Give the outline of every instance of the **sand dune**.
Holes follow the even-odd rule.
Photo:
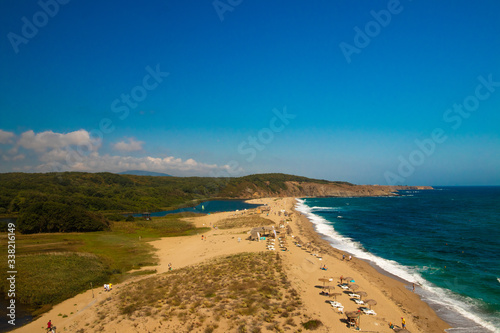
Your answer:
[[[326,301],[327,297],[320,295],[320,278],[328,278],[332,280],[329,284],[338,285],[340,275],[352,277],[361,290],[367,293],[367,298],[375,299],[378,303],[373,308],[377,315],[360,315],[361,331],[378,332],[394,332],[389,327],[390,321],[400,328],[402,316],[406,319],[407,327],[411,332],[441,332],[449,326],[436,316],[433,310],[416,295],[406,288],[405,284],[390,278],[379,273],[367,263],[355,258],[351,261],[342,261],[342,254],[333,248],[314,231],[311,223],[299,213],[295,212],[287,223],[292,229],[294,236],[305,242],[312,242],[316,248],[321,249],[321,259],[309,252],[292,244],[289,236],[288,251],[278,251],[283,261],[286,274],[294,289],[298,291],[303,303],[303,310],[308,317],[320,320],[324,325],[316,331],[321,332],[348,332],[353,330],[346,326],[345,315],[339,314]],[[58,328],[58,332],[185,332],[186,328],[175,318],[167,322],[150,317],[135,318],[132,322],[124,317],[106,318],[106,325],[98,325],[103,320],[101,311],[106,307],[116,307],[116,298],[119,291],[125,291],[139,279],[135,279],[114,286],[113,291],[105,293],[101,287],[86,292],[55,306],[52,310],[33,322],[14,332],[40,332],[50,318]],[[210,259],[237,253],[267,251],[265,242],[247,241],[249,227],[222,230],[214,227],[224,219],[238,216],[243,217],[255,211],[229,212],[208,215],[191,219],[198,226],[212,227],[203,241],[201,235],[161,239],[150,243],[158,249],[159,266],[155,266],[159,275],[167,272],[170,263],[174,270],[188,266],[196,265]],[[271,208],[270,214],[260,214],[277,224],[284,218],[276,213],[283,209],[291,213],[295,200],[291,198],[269,198],[251,200],[256,203],[268,204]],[[360,307],[337,285],[335,291],[342,293],[336,299],[344,305],[344,311],[357,311]],[[225,332],[226,328],[221,326],[213,332]],[[205,332],[206,328],[202,326],[192,331]],[[322,265],[327,265],[328,271],[319,270]],[[68,315],[64,319],[59,314]]]

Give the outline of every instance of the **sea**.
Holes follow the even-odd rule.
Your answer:
[[[384,197],[311,198],[298,199],[296,209],[306,215],[315,226],[316,230],[334,247],[370,263],[385,272],[408,282],[408,289],[415,282],[417,292],[436,312],[440,317],[453,327],[446,332],[459,333],[500,332],[500,186],[483,187],[437,187],[433,190],[406,190],[397,192],[398,196]]]

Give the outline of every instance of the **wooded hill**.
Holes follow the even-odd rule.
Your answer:
[[[102,230],[107,228],[107,220],[119,219],[121,216],[115,213],[153,211],[160,211],[192,205],[200,201],[218,198],[252,198],[276,196],[352,196],[389,195],[398,188],[386,186],[359,186],[344,182],[334,182],[284,174],[260,174],[234,178],[182,177],[162,177],[127,175],[121,175],[110,173],[92,173],[67,172],[63,173],[10,173],[0,174],[0,216],[18,216],[19,230],[26,233],[42,232]]]

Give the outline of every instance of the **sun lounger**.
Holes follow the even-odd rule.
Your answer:
[[[346,290],[350,288],[345,284],[339,284],[338,286],[343,289]]]
[[[364,307],[360,309],[362,310],[360,311],[364,311],[362,312],[368,315],[376,315],[375,311],[371,309]]]
[[[353,299],[356,304],[361,305],[365,304],[364,301],[363,301],[359,299],[353,298],[355,299]]]
[[[353,293],[349,293],[349,296],[353,298],[358,298],[359,300],[360,296],[360,295]]]
[[[329,303],[330,303],[332,307],[343,307],[343,306],[340,302],[334,301],[329,301]]]

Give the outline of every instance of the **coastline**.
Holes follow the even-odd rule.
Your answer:
[[[334,248],[316,232],[312,223],[302,214],[295,210],[296,199],[292,197],[286,198],[269,198],[248,200],[253,203],[266,204],[271,208],[270,214],[260,213],[255,210],[217,213],[199,217],[185,218],[198,226],[209,226],[214,227],[205,234],[205,241],[201,241],[199,235],[160,239],[149,243],[157,249],[156,254],[159,259],[159,265],[142,269],[155,269],[158,273],[123,282],[113,286],[112,293],[104,293],[101,288],[94,288],[61,303],[29,324],[15,330],[15,332],[31,332],[39,330],[50,319],[58,326],[58,332],[81,332],[81,328],[104,332],[124,332],[153,331],[162,325],[169,325],[171,331],[181,332],[185,330],[184,323],[174,318],[168,321],[150,316],[123,316],[117,313],[119,294],[128,292],[133,285],[142,279],[153,277],[159,278],[168,273],[168,264],[172,264],[174,269],[199,265],[213,259],[244,252],[258,253],[266,250],[265,242],[247,241],[249,227],[226,229],[214,228],[222,220],[235,217],[247,218],[256,215],[268,219],[276,225],[283,219],[280,213],[283,209],[292,214],[288,222],[295,237],[314,244],[321,249],[321,260],[310,252],[295,246],[291,237],[287,236],[289,244],[287,252],[277,251],[285,266],[287,278],[302,299],[303,309],[307,316],[296,320],[319,319],[323,324],[317,332],[351,332],[345,321],[345,316],[334,312],[332,307],[326,302],[327,298],[320,294],[318,278],[327,277],[332,279],[332,284],[337,285],[340,276],[352,276],[369,297],[378,301],[373,309],[377,312],[376,316],[361,315],[361,331],[382,332],[395,332],[388,327],[390,322],[401,328],[401,317],[405,317],[409,330],[413,333],[442,332],[449,327],[419,296],[408,290],[405,283],[398,281],[379,272],[367,262],[354,258],[350,261],[342,261],[342,252]],[[359,308],[345,292],[337,297],[345,307],[345,311],[353,311]],[[223,322],[219,322],[219,329],[213,332],[231,332]],[[329,271],[323,271],[319,268],[325,264]],[[342,291],[337,286],[335,291]],[[241,242],[236,239],[244,238]]]
[[[406,313],[411,314],[416,325],[425,332],[442,332],[452,327],[435,313],[429,304],[424,301],[416,294],[409,290],[411,283],[391,273],[386,271],[369,261],[353,257],[351,261],[354,269],[367,278],[381,291],[386,295]],[[340,261],[344,252],[334,247],[325,239],[323,235],[316,230],[313,223],[303,214],[296,210],[294,205],[293,211],[300,216],[299,220],[302,227],[302,232],[308,236],[310,240],[320,247],[324,251],[335,257]]]

